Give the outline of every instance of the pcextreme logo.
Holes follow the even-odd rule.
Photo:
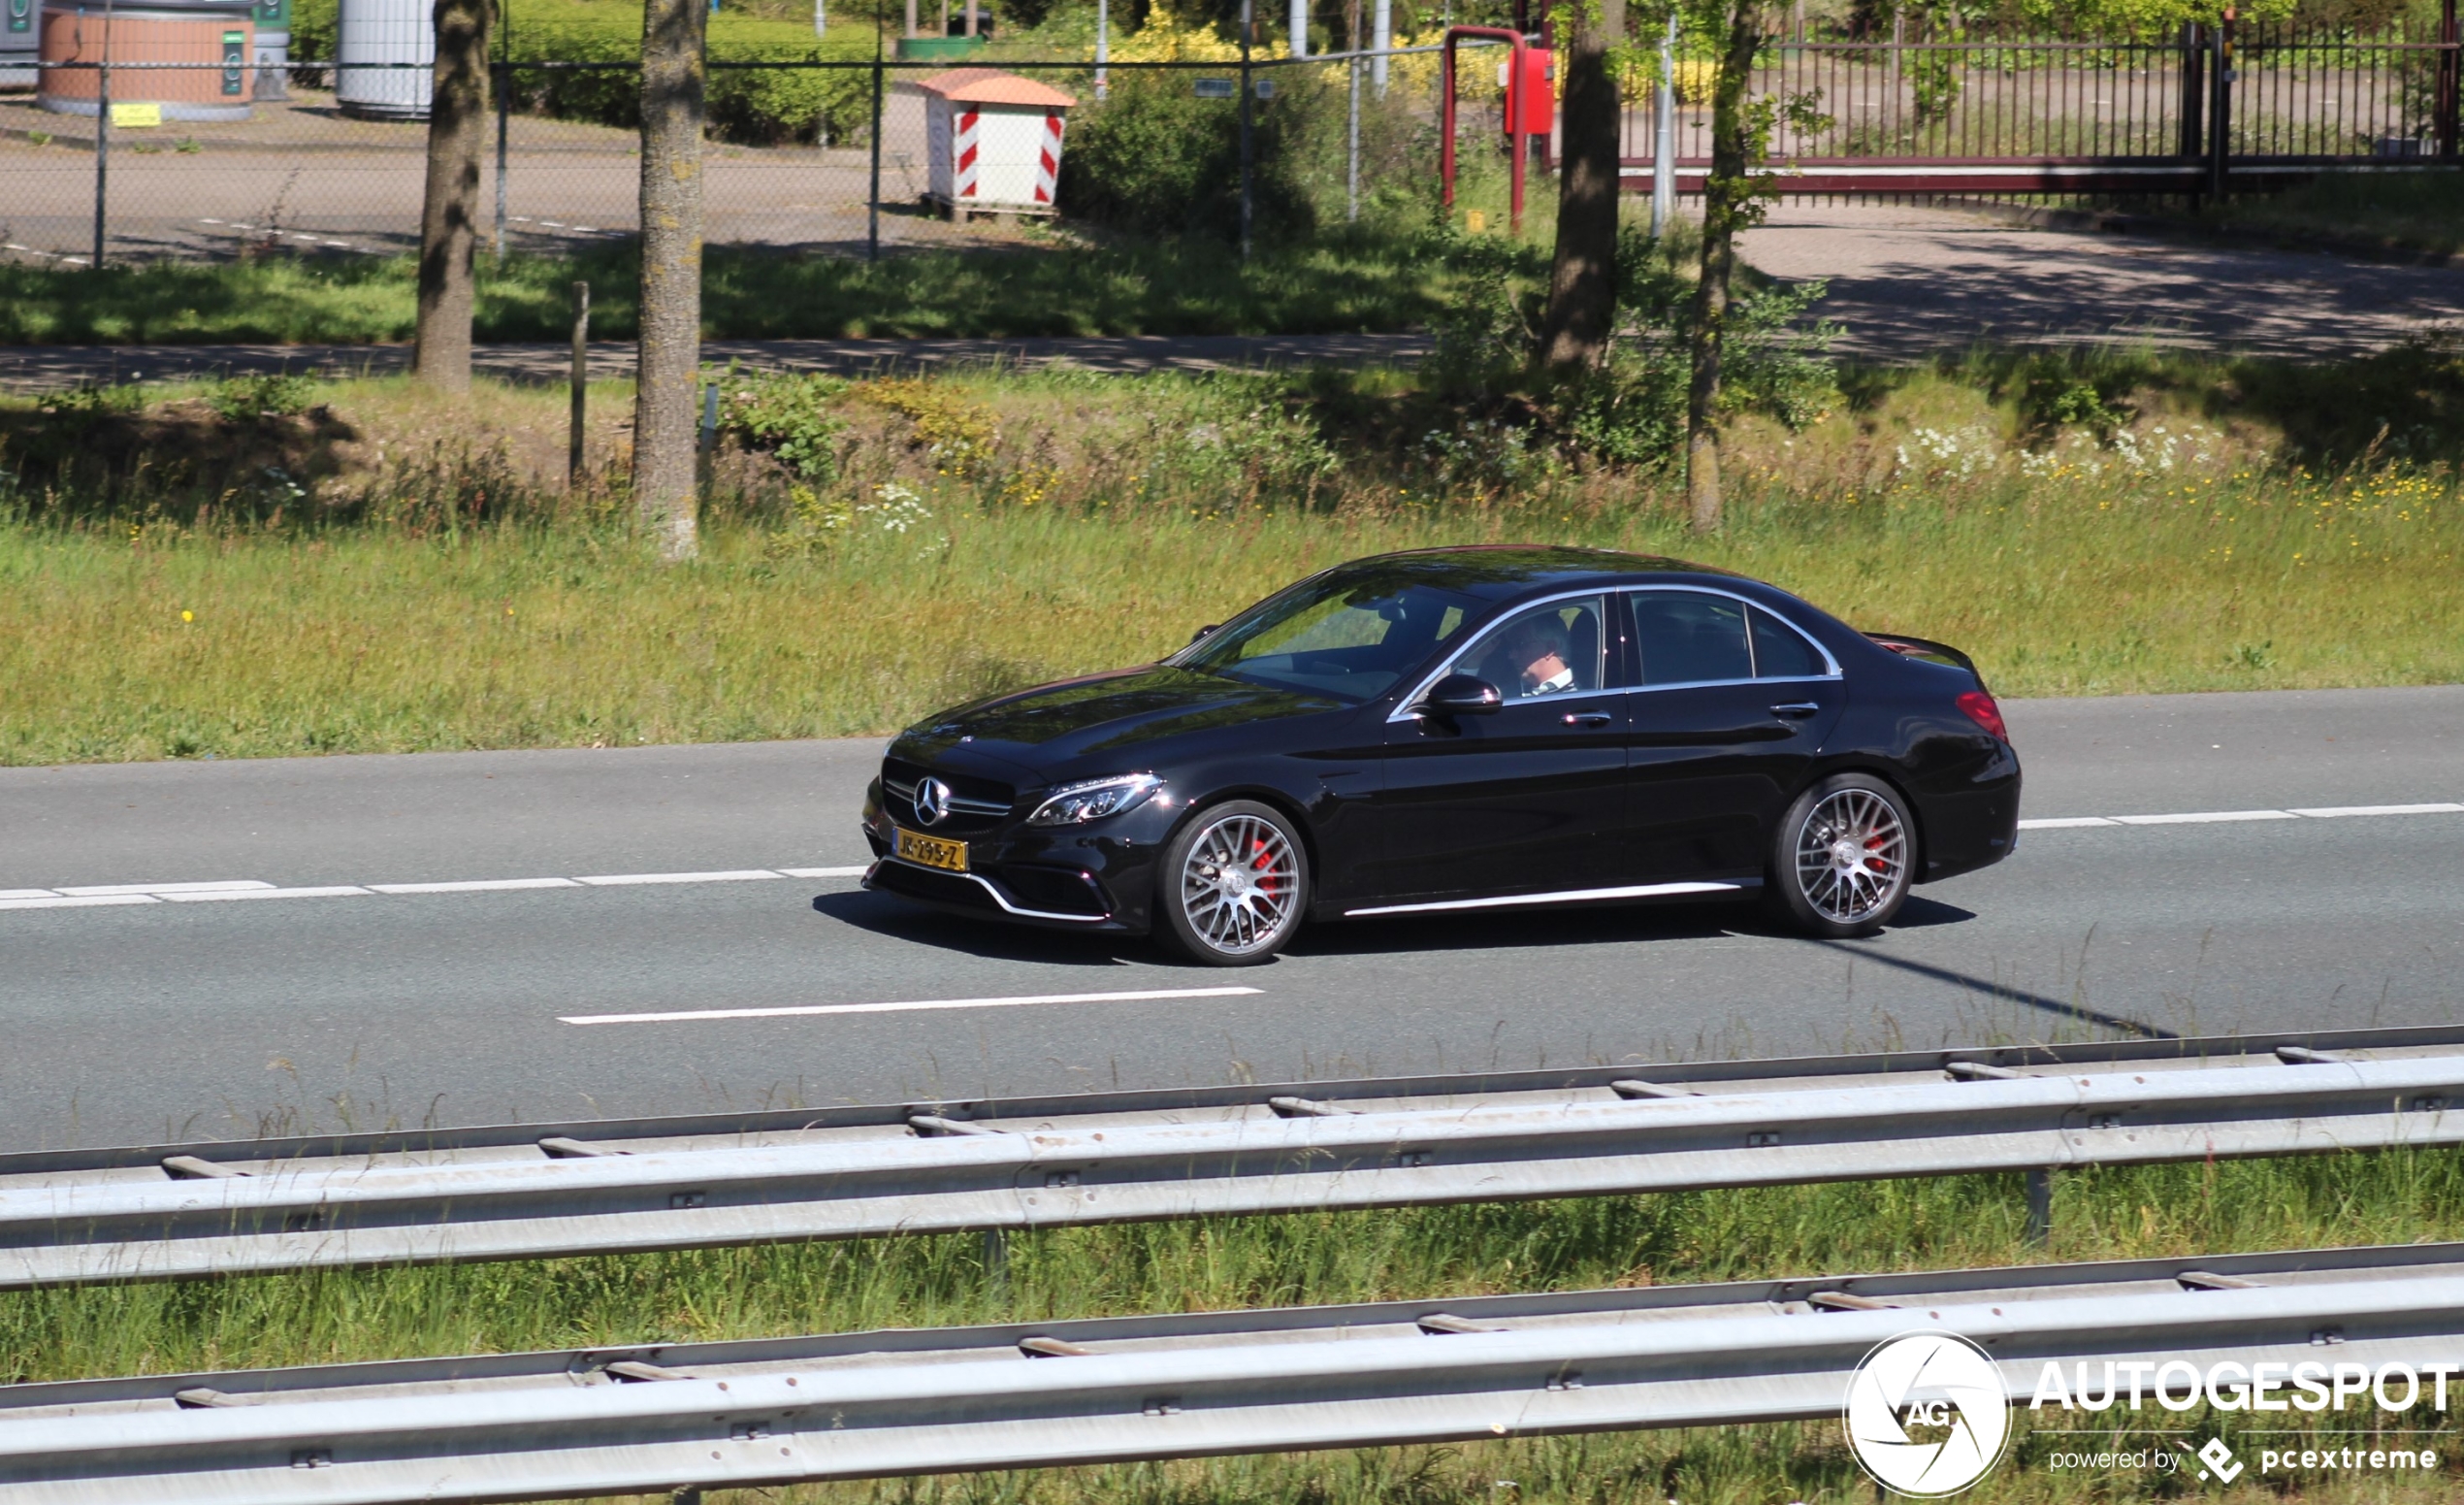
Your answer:
[[[2002,1377],[1993,1360],[1976,1345],[1954,1333],[1918,1330],[1880,1343],[1862,1359],[1849,1384],[1844,1420],[1851,1450],[1870,1476],[1887,1489],[1911,1497],[1935,1498],[1959,1493],[1980,1480],[1999,1460],[2009,1436],[2009,1404]]]

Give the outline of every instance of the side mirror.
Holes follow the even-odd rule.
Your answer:
[[[1436,683],[1422,700],[1410,707],[1410,714],[1451,716],[1494,713],[1502,707],[1503,697],[1497,686],[1472,675],[1459,673],[1446,675]]]
[[[1191,638],[1190,642],[1195,643],[1218,630],[1220,624],[1210,624],[1199,627]]]

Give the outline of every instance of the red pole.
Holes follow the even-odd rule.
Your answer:
[[[1510,46],[1508,80],[1512,81],[1512,96],[1519,96],[1524,85],[1523,59],[1529,44],[1523,34],[1504,27],[1467,26],[1447,27],[1443,37],[1443,88],[1442,106],[1442,179],[1443,207],[1450,211],[1453,206],[1456,169],[1456,68],[1458,40],[1466,36],[1507,41]],[[1513,156],[1510,174],[1510,229],[1519,235],[1524,211],[1527,139],[1519,111],[1511,107],[1517,101],[1510,96],[1507,114]]]
[[[1454,203],[1456,171],[1456,29],[1448,28],[1443,39],[1443,84],[1442,102],[1442,168],[1443,207],[1450,213]]]

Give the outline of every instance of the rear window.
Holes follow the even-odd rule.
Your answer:
[[[1744,604],[1728,598],[1686,592],[1643,592],[1632,597],[1637,647],[1640,662],[1639,684],[1655,685],[1749,680],[1754,676]]]
[[[1820,652],[1800,634],[1758,606],[1751,611],[1751,629],[1757,678],[1819,677],[1830,671]]]

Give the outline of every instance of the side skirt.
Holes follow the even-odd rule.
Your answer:
[[[1344,918],[1352,918],[1508,908],[1614,900],[1737,894],[1761,888],[1760,878],[1677,882],[1359,907],[1343,910]]]

